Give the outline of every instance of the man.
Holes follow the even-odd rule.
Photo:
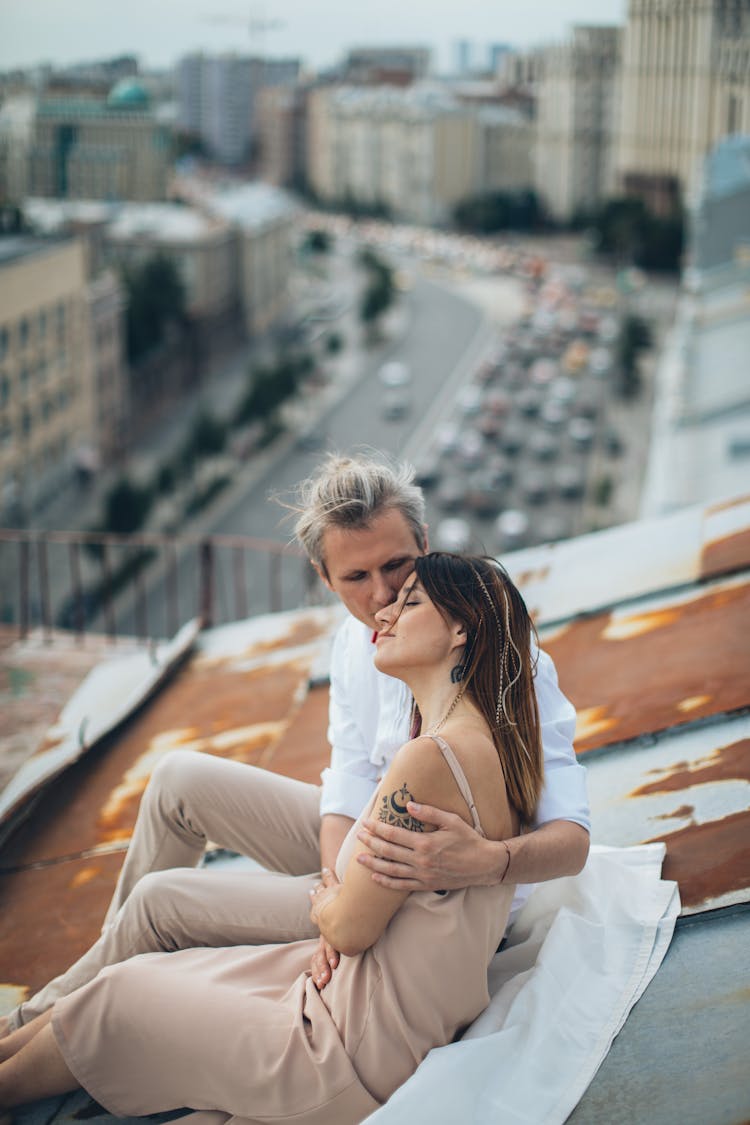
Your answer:
[[[394,601],[418,554],[427,550],[423,497],[407,467],[331,455],[313,478],[300,485],[296,534],[322,580],[350,612],[333,643],[329,735],[332,761],[318,788],[245,765],[191,752],[174,751],[159,763],[144,794],[135,829],[100,939],[73,967],[10,1015],[8,1030],[28,1023],[58,999],[92,978],[104,966],[139,953],[208,945],[259,944],[317,936],[309,917],[309,895],[323,870],[328,881],[342,840],[376,788],[378,777],[408,735],[410,701],[404,684],[377,672],[372,662],[372,635],[378,610]],[[377,881],[407,889],[441,889],[504,881],[527,884],[580,871],[587,857],[589,824],[584,772],[572,750],[574,710],[559,690],[552,661],[540,652],[536,678],[547,778],[535,830],[503,843],[482,839],[458,817],[430,807],[410,806],[412,814],[438,827],[437,833],[414,834],[376,820],[368,823],[362,834],[372,853],[363,859]],[[260,861],[265,872],[196,870],[208,839]],[[312,962],[313,977],[319,988],[326,986],[339,955],[321,939]]]

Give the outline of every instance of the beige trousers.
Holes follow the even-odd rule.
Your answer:
[[[141,953],[170,951],[201,946],[215,947],[288,941],[317,936],[309,917],[309,891],[317,880],[319,869],[319,788],[247,765],[191,751],[173,751],[158,764],[145,790],[129,849],[98,942],[69,969],[10,1014],[11,1030],[23,1025],[52,1006],[56,1000],[93,979],[102,968]],[[260,872],[195,870],[208,840],[257,860],[268,870]]]

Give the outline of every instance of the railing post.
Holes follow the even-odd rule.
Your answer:
[[[281,608],[282,595],[281,594],[281,569],[282,557],[269,550],[268,557],[269,561],[270,597],[270,606],[271,612],[279,612]]]
[[[214,572],[214,554],[212,541],[206,538],[200,545],[200,615],[203,628],[211,627],[213,620]]]
[[[19,596],[20,600],[19,611],[19,633],[21,638],[25,638],[29,631],[29,582],[30,560],[30,545],[27,537],[23,537],[19,544],[20,565],[19,570]]]
[[[47,561],[47,542],[42,533],[37,540],[37,562],[39,578],[40,600],[43,631],[45,641],[49,642],[51,629],[49,577]]]
[[[245,554],[243,546],[239,545],[233,548],[233,558],[235,593],[234,606],[236,620],[244,620],[247,616],[247,593],[245,585]]]

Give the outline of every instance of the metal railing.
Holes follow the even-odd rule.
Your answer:
[[[127,635],[147,640],[173,635],[184,622],[198,615],[207,626],[324,601],[324,592],[311,565],[298,548],[273,541],[239,536],[200,536],[145,533],[130,535],[0,529],[0,621],[24,637],[37,628],[48,638],[55,629],[71,630],[80,636],[88,632],[110,636]]]

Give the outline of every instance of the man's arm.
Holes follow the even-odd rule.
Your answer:
[[[358,862],[369,869],[375,882],[392,889],[413,890],[454,889],[472,885],[489,885],[500,883],[527,884],[578,873],[585,864],[589,847],[589,833],[575,822],[563,820],[551,821],[526,834],[498,842],[482,838],[458,816],[433,807],[409,804],[409,812],[423,822],[438,828],[434,833],[419,835],[373,820],[365,821],[357,837],[366,847],[358,856]]]

